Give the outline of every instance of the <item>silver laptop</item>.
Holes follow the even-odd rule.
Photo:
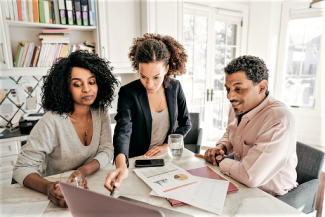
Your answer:
[[[159,207],[129,198],[121,196],[118,198],[113,197],[80,188],[64,183],[60,182],[60,187],[69,208],[73,216],[83,217],[104,216],[139,217],[192,217],[194,216],[163,208]]]

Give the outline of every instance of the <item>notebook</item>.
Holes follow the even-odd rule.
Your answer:
[[[202,167],[188,170],[186,171],[195,176],[199,176],[200,177],[213,179],[220,180],[227,180],[221,176],[216,172],[208,166],[204,166],[206,167]],[[174,199],[168,198],[167,199],[173,207],[182,206],[187,204]],[[239,190],[237,186],[231,182],[229,182],[229,184],[227,194],[235,192]]]

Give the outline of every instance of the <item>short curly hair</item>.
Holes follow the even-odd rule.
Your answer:
[[[234,59],[224,68],[225,73],[228,74],[232,74],[240,71],[244,71],[248,79],[253,81],[254,85],[256,85],[262,81],[263,80],[269,81],[268,80],[269,75],[268,72],[269,71],[266,66],[266,65],[263,60],[257,57],[248,55],[244,55]]]
[[[71,72],[73,67],[79,67],[90,70],[90,72],[94,74],[96,78],[96,82],[98,86],[98,91],[96,99],[91,106],[93,108],[98,108],[103,111],[105,111],[114,99],[114,89],[119,83],[112,74],[113,68],[109,66],[110,62],[101,58],[96,54],[92,54],[87,51],[78,50],[72,53],[67,58],[60,58],[57,63],[52,66],[48,73],[44,78],[44,84],[42,88],[42,106],[44,110],[55,112],[61,115],[65,113],[74,112],[74,104],[71,91],[70,92]]]
[[[188,56],[182,44],[181,44],[172,37],[170,36],[165,36],[158,34],[152,34],[146,33],[142,37],[134,38],[133,43],[130,49],[129,55],[130,61],[131,59],[133,69],[137,71],[139,70],[139,63],[164,62],[165,66],[169,65],[169,69],[165,77],[166,82],[170,81],[170,76],[182,75],[186,73],[186,69],[185,65],[187,61]]]

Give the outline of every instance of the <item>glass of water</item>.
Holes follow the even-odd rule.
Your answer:
[[[60,179],[60,181],[77,187],[83,188],[82,184],[82,180],[81,173],[77,170],[71,170],[73,171],[68,171],[61,174]]]
[[[183,136],[179,134],[170,134],[168,138],[168,153],[170,157],[181,157],[183,152],[184,146],[183,140]]]

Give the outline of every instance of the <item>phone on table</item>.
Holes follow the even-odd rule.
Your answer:
[[[136,160],[135,163],[135,167],[153,167],[162,166],[166,165],[164,163],[164,159],[147,159],[145,160]]]

